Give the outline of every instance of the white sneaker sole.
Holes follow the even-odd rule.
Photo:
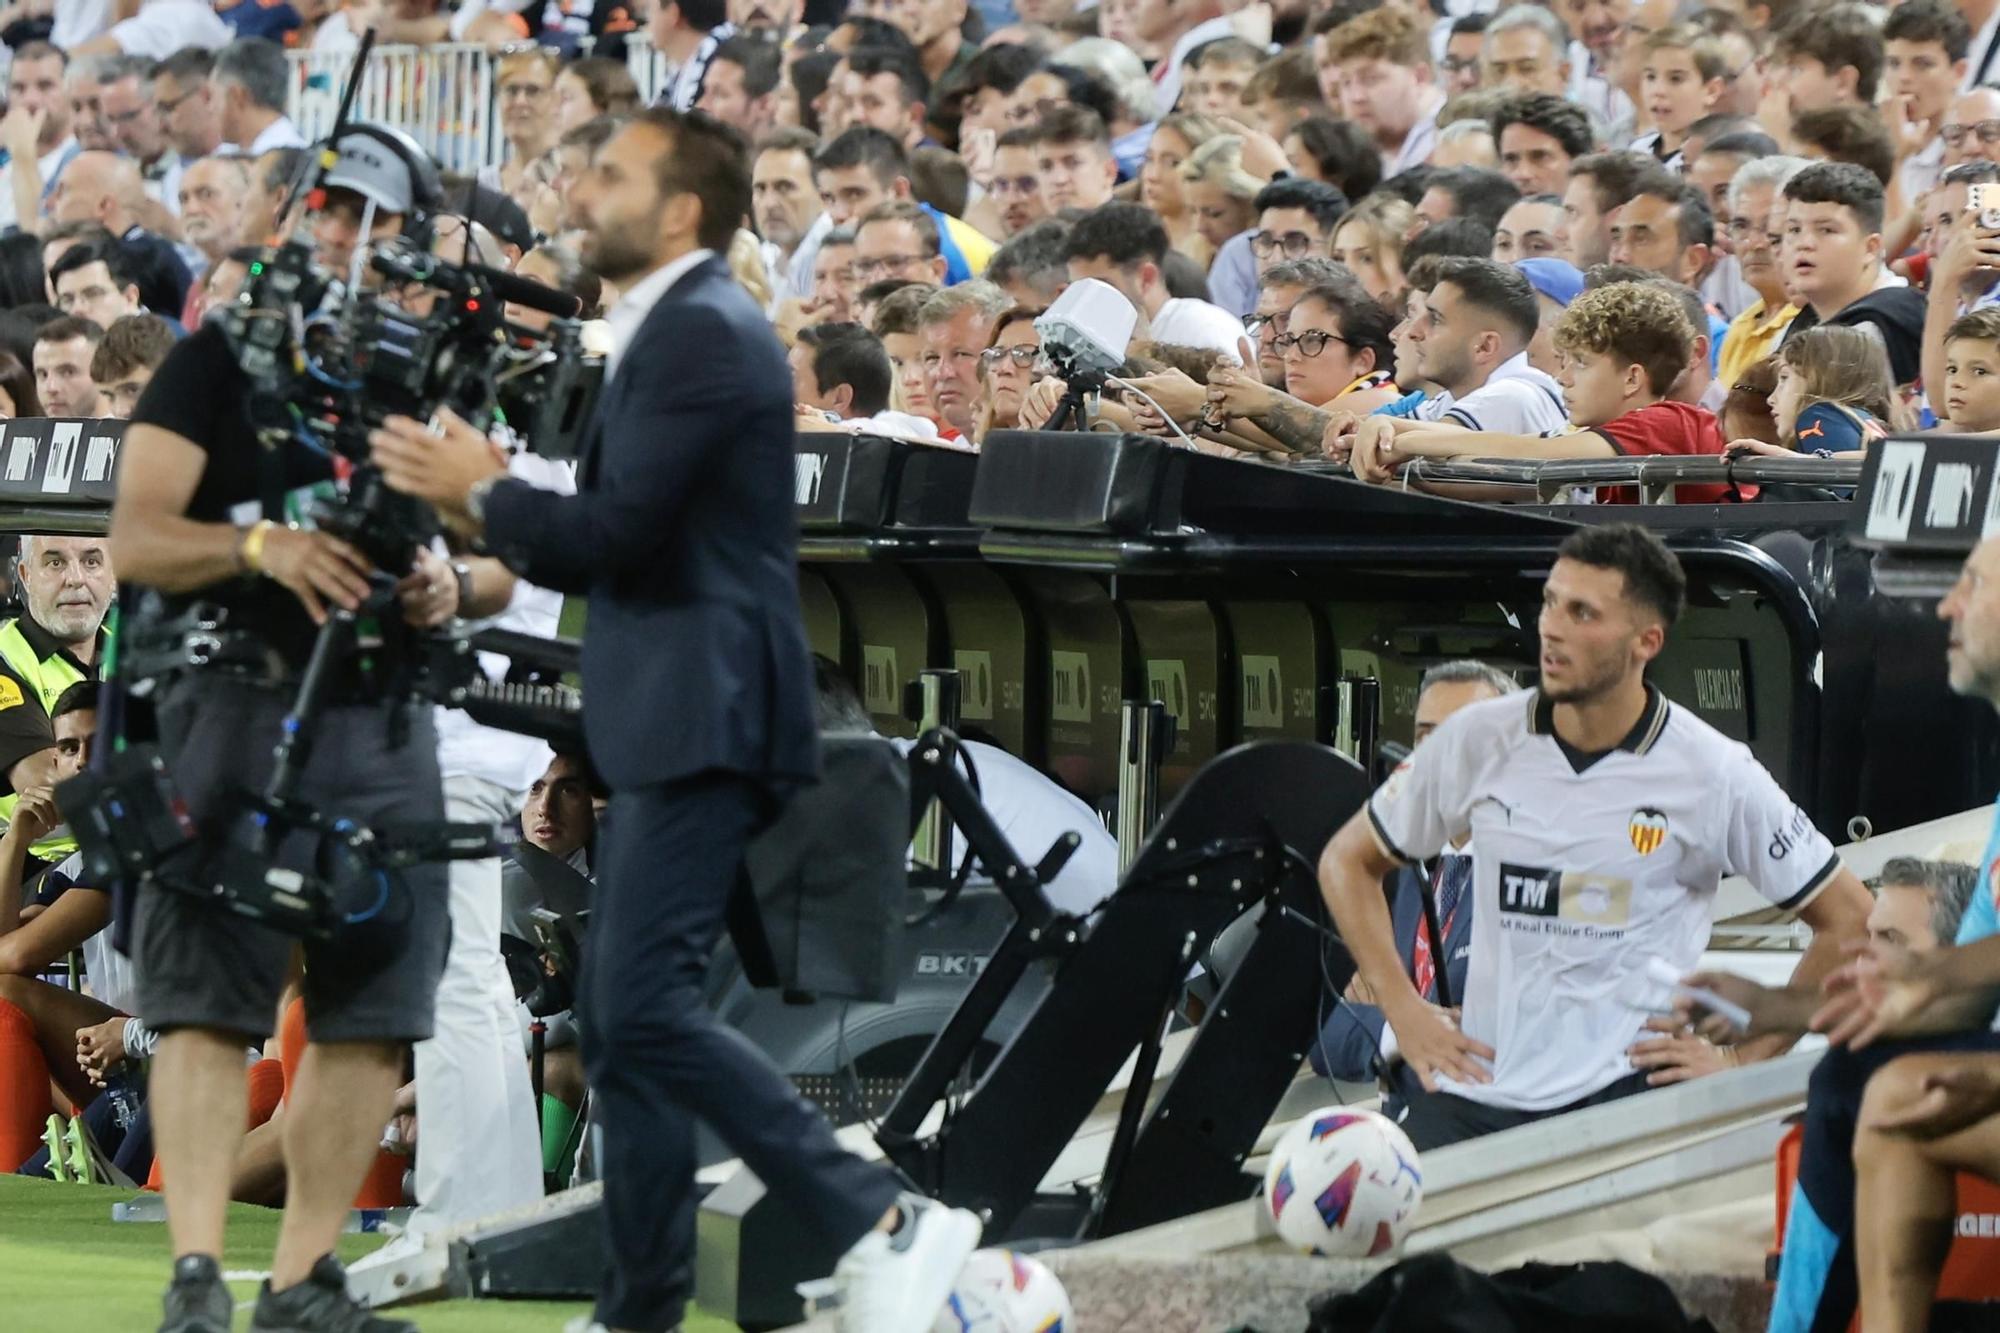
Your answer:
[[[910,1295],[905,1321],[889,1329],[862,1328],[842,1322],[841,1333],[929,1333],[939,1312],[944,1308],[968,1258],[978,1246],[983,1227],[976,1216],[964,1210],[939,1208],[928,1235],[920,1234],[908,1255],[897,1265],[907,1271]]]

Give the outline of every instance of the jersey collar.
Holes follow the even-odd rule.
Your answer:
[[[1646,707],[1630,731],[1612,748],[1643,756],[1650,751],[1663,730],[1669,711],[1669,703],[1657,687],[1648,682]],[[1551,737],[1569,760],[1579,774],[1611,751],[1591,753],[1578,750],[1564,742],[1556,732],[1553,717],[1555,704],[1538,689],[1531,692],[1529,703],[1529,733]]]
[[[24,640],[41,661],[61,657],[87,678],[96,676],[94,669],[81,661],[68,646],[59,641],[24,611],[18,618],[17,624]],[[101,626],[97,636],[97,648],[100,654],[103,647],[104,632]]]

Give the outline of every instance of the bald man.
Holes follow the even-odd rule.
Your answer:
[[[153,312],[174,316],[182,311],[191,279],[189,267],[169,241],[146,230],[141,220],[149,204],[137,163],[110,152],[88,150],[77,155],[58,179],[46,202],[48,220],[57,223],[96,221],[119,239],[133,261],[142,302]]]

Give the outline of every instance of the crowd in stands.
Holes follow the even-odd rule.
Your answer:
[[[1036,320],[1076,281],[1108,285],[1135,313],[1126,364],[1088,408],[1089,424],[1271,464],[1331,459],[1368,484],[1401,484],[1416,458],[1600,459],[1662,455],[1858,456],[1888,432],[2000,433],[2000,11],[1997,0],[1756,0],[1432,0],[1120,0],[479,0],[329,5],[245,0],[17,0],[0,9],[6,96],[0,143],[0,417],[124,418],[176,342],[236,295],[259,245],[303,230],[328,269],[350,273],[365,240],[398,232],[415,198],[353,185],[329,189],[308,218],[292,194],[312,155],[288,108],[301,83],[288,51],[351,52],[364,31],[416,48],[471,42],[491,53],[493,117],[502,151],[473,173],[445,176],[430,243],[569,291],[595,320],[621,295],[584,267],[572,187],[641,98],[640,67],[663,101],[731,124],[751,146],[752,194],[727,259],[789,350],[799,430],[876,433],[962,450],[1054,419],[1067,387],[1044,352]],[[46,786],[83,762],[97,721],[88,673],[112,583],[100,542],[39,538],[23,544],[23,570],[53,558],[44,588],[24,574],[25,615],[83,677],[43,699],[38,748],[9,750],[5,713],[34,683],[0,638],[0,775],[16,805],[0,847],[0,1168],[59,1172],[70,1147],[44,1131],[59,1098],[95,1114],[120,1171],[147,1178],[144,1114],[99,1091],[150,1049],[103,934],[110,912],[56,845]],[[587,876],[593,778],[579,756],[558,756],[512,800],[526,845]],[[1948,866],[1893,863],[1876,906],[1898,949],[1948,944],[1973,889]],[[277,1132],[297,1022],[250,1071],[253,1130],[237,1165],[238,1198],[281,1197]],[[582,1089],[568,1030],[549,1032],[545,1167],[567,1169]],[[1372,1074],[1383,1024],[1358,991],[1311,1057],[1322,1073]],[[1668,1022],[1631,1057],[1656,1083],[1713,1072],[1736,1057]],[[1825,1147],[1842,1164],[1875,1065],[1831,1062],[1814,1097],[1847,1108]],[[1455,664],[1424,691],[1440,715],[1512,687],[1477,664]],[[1817,1220],[1852,1250],[1852,1180],[1812,1175]],[[77,948],[88,958],[89,996],[36,979]],[[509,933],[546,883],[509,878]],[[388,1157],[365,1197],[400,1200],[403,1171]],[[1754,487],[1684,488],[1683,501],[1747,501]],[[1394,922],[1404,948],[1418,940],[1412,899]],[[422,1133],[412,1098],[399,1152]],[[1391,1077],[1392,1098],[1421,1096],[1411,1079]]]

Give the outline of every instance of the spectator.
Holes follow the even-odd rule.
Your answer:
[[[680,110],[689,108],[698,92],[704,46],[711,52],[721,39],[711,39],[711,31],[725,24],[727,13],[724,0],[659,0],[646,27],[653,50],[662,58],[665,68],[658,87],[664,91],[663,99]]]
[[[1282,142],[1296,126],[1309,119],[1331,119],[1330,109],[1322,95],[1311,51],[1304,49],[1283,51],[1263,62],[1243,87],[1241,114],[1249,125]],[[1379,156],[1375,156],[1374,169],[1379,179]]]
[[[282,48],[267,39],[252,37],[232,42],[216,53],[209,77],[210,92],[218,108],[219,127],[222,140],[248,156],[257,157],[275,148],[304,147],[306,140],[285,113],[289,68]]]
[[[984,163],[993,141],[1009,130],[1027,128],[1033,120],[1031,108],[1017,107],[1012,99],[1025,80],[1043,67],[1046,58],[1033,47],[1014,44],[988,45],[961,69],[949,92],[960,99],[959,143],[976,180],[984,184]]]
[[[1441,854],[1429,874],[1412,865],[1396,872],[1391,918],[1398,959],[1426,1002],[1455,1006],[1464,996],[1473,922],[1472,865],[1474,852],[1468,840]],[[1383,1113],[1397,1119],[1411,1097],[1422,1094],[1421,1083],[1397,1057],[1392,1034],[1379,1007],[1369,1002],[1363,990],[1350,983],[1347,1002],[1333,1008],[1308,1056],[1315,1071],[1330,1079],[1348,1082],[1373,1082],[1379,1068],[1384,1090]],[[1469,704],[1515,692],[1519,688],[1509,675],[1483,662],[1462,658],[1432,666],[1423,675],[1416,703],[1414,745],[1419,746],[1450,716]],[[1423,896],[1432,895],[1440,952],[1427,930]]]
[[[1762,106],[1769,83],[1758,39],[1752,35],[1739,16],[1728,10],[1712,7],[1695,12],[1687,21],[1712,36],[1720,49],[1725,66],[1723,92],[1716,105],[1716,112],[1750,119],[1756,117]]]
[[[815,180],[833,226],[855,227],[861,217],[880,204],[912,197],[908,153],[892,136],[872,127],[858,126],[848,130],[821,148],[815,160]],[[937,228],[948,283],[962,282],[983,272],[994,248],[992,242],[962,221],[920,203]]]
[[[1561,390],[1551,378],[1528,364],[1527,350],[1536,335],[1541,317],[1531,283],[1518,269],[1486,258],[1438,260],[1421,318],[1414,319],[1406,335],[1419,352],[1414,374],[1440,390],[1418,408],[1416,421],[1396,421],[1394,430],[1417,429],[1421,423],[1442,422],[1474,431],[1489,431],[1512,435],[1538,434],[1559,428],[1566,420]]]
[[[117,152],[118,146],[103,115],[100,90],[100,74],[105,57],[78,55],[71,58],[64,72],[64,95],[69,103],[72,131],[84,151]]]
[[[1543,95],[1560,98],[1571,84],[1571,64],[1568,56],[1570,33],[1550,10],[1531,4],[1518,4],[1502,10],[1488,23],[1482,38],[1483,83],[1488,87],[1511,89],[1525,95]]]
[[[1039,173],[1039,154],[1035,129],[1015,128],[1002,133],[995,142],[988,190],[992,205],[991,214],[999,224],[995,235],[1008,241],[1048,215],[1050,210],[1044,198]]]
[[[639,109],[638,88],[624,62],[606,57],[593,56],[571,62],[564,66],[554,82],[555,126],[558,134],[565,134],[598,117],[627,115]]]
[[[1258,214],[1258,229],[1249,242],[1259,274],[1279,260],[1304,258],[1309,255],[1327,255],[1336,228],[1347,213],[1347,201],[1336,188],[1320,182],[1281,179],[1263,188],[1252,202]]]
[[[818,143],[812,134],[799,129],[777,129],[758,145],[752,172],[752,210],[757,229],[766,244],[775,249],[774,267],[788,273],[808,234],[821,226],[824,217],[814,180],[812,157]],[[787,290],[795,290],[788,279]]]
[[[1253,337],[1258,369],[1265,384],[1273,388],[1284,388],[1286,371],[1284,349],[1277,340],[1288,332],[1288,317],[1293,307],[1308,290],[1332,284],[1347,276],[1342,268],[1329,259],[1313,257],[1279,262],[1267,270],[1259,289],[1256,311],[1244,321],[1245,330]]]
[[[81,317],[108,331],[116,319],[144,312],[130,259],[114,243],[84,242],[68,248],[49,270],[50,281],[56,295],[56,303],[65,315]]]
[[[11,160],[0,171],[6,187],[0,190],[0,228],[31,224],[39,216],[45,191],[53,187],[81,147],[72,132],[71,110],[62,85],[68,58],[61,50],[45,42],[31,41],[17,48],[7,72],[7,115],[0,127]]]
[[[1044,116],[1036,127],[1037,167],[1042,183],[1042,197],[1051,212],[1067,208],[1094,209],[1110,201],[1120,171],[1103,121],[1093,113],[1077,107],[1059,107]]]
[[[1894,393],[1882,345],[1862,329],[1825,326],[1808,330],[1786,341],[1780,350],[1778,375],[1770,400],[1779,440],[1775,445],[1752,440],[1732,442],[1731,451],[1780,456],[1807,453],[1825,457],[1843,454],[1856,455],[1884,434]]]
[[[37,333],[33,354],[36,394],[47,416],[63,418],[84,418],[97,416],[101,405],[89,371],[94,351],[103,334],[101,327],[85,319],[65,315],[43,326]]]
[[[1559,257],[1546,256],[1516,260],[1513,265],[1526,276],[1535,292],[1539,317],[1537,331],[1527,350],[1528,365],[1552,378],[1560,372],[1560,358],[1555,349],[1553,337],[1554,330],[1568,306],[1584,290],[1584,275]]]
[[[935,293],[918,310],[918,329],[927,393],[938,417],[941,435],[947,440],[966,440],[974,425],[980,395],[977,374],[981,354],[990,345],[995,323],[1011,303],[1004,292],[987,282],[975,281]]]
[[[71,48],[74,57],[85,58],[126,56],[149,62],[161,60],[178,50],[190,47],[215,50],[229,42],[233,35],[230,25],[208,4],[197,0],[141,0],[136,12],[112,24],[107,31]]]
[[[1395,356],[1389,335],[1396,319],[1351,278],[1343,277],[1308,288],[1294,301],[1286,316],[1284,332],[1271,340],[1282,359],[1284,391],[1302,402],[1334,410],[1366,414],[1400,397],[1395,380]]]
[[[546,50],[516,51],[500,56],[494,67],[495,98],[506,143],[506,157],[490,180],[511,197],[526,198],[529,172],[556,146],[554,87],[562,66],[556,57]]]
[[[1651,153],[1668,170],[1680,170],[1690,127],[1714,110],[1723,94],[1727,65],[1716,39],[1691,26],[1676,26],[1653,33],[1641,43],[1641,91],[1654,130],[1632,142],[1631,151]]]
[[[93,353],[89,373],[100,399],[102,415],[119,420],[129,418],[136,400],[176,341],[175,331],[159,316],[145,313],[123,316],[110,323]]]
[[[1718,382],[1732,390],[1749,368],[1773,353],[1799,311],[1787,293],[1787,278],[1779,257],[1781,245],[1777,212],[1785,183],[1807,164],[1800,158],[1768,157],[1744,163],[1730,183],[1730,240],[1744,282],[1757,297],[1734,318],[1724,339],[1718,363]]]
[[[119,149],[137,161],[146,194],[170,213],[178,211],[178,185],[183,163],[170,149],[163,122],[154,99],[152,73],[155,62],[148,57],[130,55],[107,59],[99,69],[101,108]],[[179,7],[174,0],[167,0],[169,7]]]
[[[1724,319],[1732,319],[1758,300],[1761,294],[1744,280],[1734,246],[1728,187],[1741,167],[1750,161],[1778,156],[1777,142],[1757,130],[1725,134],[1706,140],[1692,157],[1686,173],[1688,181],[1701,192],[1713,215],[1717,257],[1700,289],[1704,298]]]
[[[1504,105],[1494,119],[1502,173],[1524,194],[1561,193],[1569,178],[1572,162],[1592,152],[1594,137],[1587,116],[1577,107],[1552,93],[1532,93]]]
[[[1829,7],[1806,9],[1793,16],[1775,36],[1769,57],[1776,87],[1783,92],[1790,115],[1837,105],[1872,106],[1884,61],[1883,37],[1874,17],[1860,4],[1840,4]]]
[[[1347,199],[1360,200],[1374,191],[1381,181],[1381,161],[1367,132],[1351,121],[1316,115],[1292,125],[1281,141],[1295,175],[1335,186]]]
[[[1068,82],[1068,100],[1080,109],[1088,109],[1098,116],[1106,128],[1110,150],[1121,177],[1135,176],[1141,163],[1150,125],[1157,119],[1164,82],[1156,86],[1136,52],[1123,44],[1100,37],[1085,37],[1057,53],[1057,63],[1022,86],[1025,95],[1035,82],[1066,70],[1084,77]],[[1094,206],[1080,201],[1078,207]]]
[[[941,252],[938,229],[922,206],[906,200],[881,203],[864,215],[855,229],[855,270],[857,281],[864,285],[893,278],[943,285],[948,265]]]
[[[1642,177],[1630,198],[1611,220],[1608,260],[1613,263],[1632,264],[1681,284],[1696,285],[1706,273],[1711,263],[1715,239],[1713,219],[1699,190],[1681,178],[1659,173]]]
[[[1495,238],[1493,228],[1472,218],[1450,218],[1425,228],[1410,239],[1403,248],[1403,264],[1413,266],[1427,256],[1456,256],[1483,259],[1490,258]]]
[[[1456,217],[1468,217],[1496,230],[1501,217],[1520,197],[1520,191],[1498,172],[1474,167],[1461,167],[1438,171],[1431,179],[1417,205],[1417,220],[1424,226]]]
[[[1034,322],[1043,312],[1035,308],[1014,307],[1003,314],[995,325],[992,342],[982,354],[981,373],[984,389],[974,435],[982,444],[994,430],[1031,429],[1040,426],[1041,422],[1023,422],[1021,416],[1023,399],[1037,376],[1048,372],[1041,351],[1041,336]]]
[[[1943,164],[1946,169],[1975,160],[2000,161],[2000,89],[1980,87],[1960,93],[1952,102],[1940,133],[1944,146]]]
[[[891,406],[896,410],[936,423],[937,415],[929,394],[918,330],[918,315],[925,302],[940,289],[927,284],[912,284],[884,298],[877,307],[872,330],[881,341],[890,362],[894,379]]]
[[[1409,231],[1414,218],[1414,207],[1391,195],[1379,193],[1366,197],[1340,220],[1333,233],[1328,256],[1346,268],[1377,301],[1387,304],[1397,301],[1405,285],[1403,258],[1403,238]]]
[[[1195,259],[1205,269],[1215,247],[1204,239],[1199,223],[1183,189],[1181,170],[1198,146],[1223,133],[1223,126],[1199,114],[1178,113],[1165,116],[1155,128],[1139,178],[1139,202],[1158,216],[1166,228],[1172,248]]]
[[[10,348],[0,348],[0,420],[41,417],[45,414],[36,391],[34,371]]]
[[[1540,195],[1521,199],[1510,207],[1500,219],[1494,233],[1493,260],[1509,264],[1524,259],[1556,256],[1557,249],[1555,236],[1561,217],[1561,201],[1556,195]]]
[[[1492,16],[1488,13],[1477,12],[1452,20],[1447,31],[1443,56],[1438,67],[1438,83],[1447,98],[1479,88],[1482,83],[1481,56],[1484,32]]]
[[[1265,51],[1239,37],[1230,36],[1209,40],[1189,50],[1183,66],[1181,97],[1178,106],[1181,111],[1207,117],[1240,119],[1245,113],[1245,92],[1266,57]]]
[[[1342,114],[1371,131],[1381,154],[1385,179],[1428,160],[1436,139],[1435,115],[1444,98],[1433,84],[1429,47],[1419,21],[1404,9],[1385,7],[1358,15],[1327,34],[1322,57],[1338,71]]]
[[[152,93],[168,141],[183,164],[215,154],[222,145],[220,104],[209,82],[215,59],[213,52],[199,47],[186,47],[171,54],[154,66]]]
[[[818,324],[802,330],[789,355],[797,403],[839,421],[873,417],[888,407],[894,373],[881,339],[860,324]]]
[[[775,95],[781,76],[781,58],[777,42],[759,34],[743,34],[722,42],[714,51],[705,70],[695,106],[738,130],[749,142],[758,142],[775,127]],[[589,115],[620,113],[598,105]],[[635,85],[632,98],[638,99]]]
[[[885,7],[881,16],[901,30],[917,53],[922,71],[933,86],[944,83],[951,73],[969,63],[978,51],[977,45],[963,39],[961,28],[966,16],[966,0],[910,0],[905,4],[892,10]]]
[[[139,212],[148,205],[137,166],[130,160],[107,153],[87,152],[78,155],[65,171],[47,200],[47,217],[54,223],[95,222],[109,230],[132,260],[141,297],[148,308],[173,313],[182,308],[192,276],[172,243],[143,229]]]
[[[1791,138],[1798,155],[1812,159],[1852,163],[1864,168],[1887,188],[1895,176],[1895,152],[1889,131],[1874,107],[1834,106],[1798,114],[1793,120]]]
[[[1070,230],[1065,249],[1071,281],[1094,277],[1118,289],[1138,311],[1134,338],[1215,350],[1233,362],[1238,359],[1243,330],[1239,319],[1211,303],[1197,299],[1169,298],[1162,273],[1168,250],[1166,230],[1160,220],[1142,205],[1112,202],[1081,217]]]
[[[814,257],[814,283],[812,296],[806,307],[816,322],[852,322],[858,311],[859,282],[855,270],[855,235],[850,229],[838,228],[826,233]]]
[[[1689,126],[1683,153],[1685,163],[1691,163],[1702,154],[1708,144],[1718,139],[1739,135],[1748,135],[1769,140],[1753,117],[1716,112],[1702,117]],[[1771,139],[1772,151],[1776,151],[1776,141]]]
[[[1658,169],[1647,157],[1628,153],[1608,152],[1581,157],[1571,164],[1569,180],[1563,191],[1563,221],[1558,241],[1562,257],[1581,270],[1606,261],[1610,250],[1610,220],[1612,213],[1630,201],[1648,172]]]
[[[1882,287],[1883,189],[1872,173],[1848,163],[1812,163],[1791,177],[1782,191],[1787,204],[1784,251],[1789,267],[1789,289],[1804,308],[1786,334],[1787,339],[1818,323],[1862,325],[1875,329],[1886,347],[1897,385],[1918,379],[1925,308],[1922,294],[1907,287]]]
[[[1441,170],[1451,168],[1494,170],[1498,165],[1498,154],[1489,122],[1482,118],[1464,118],[1445,122],[1440,130],[1431,163]]]
[[[241,213],[240,245],[261,246],[284,233],[288,219],[280,217],[280,211],[310,158],[308,151],[300,147],[277,148],[255,158],[243,157],[249,182]]]
[[[847,52],[835,77],[836,96],[845,100],[846,108],[842,122],[845,127],[868,126],[890,134],[913,153],[929,140],[924,126],[932,88],[914,53],[899,48],[858,47]]]
[[[1065,253],[1070,224],[1059,219],[1051,218],[1033,224],[1016,235],[993,256],[986,277],[1003,289],[1018,306],[1045,306],[1056,298],[1069,281]]]
[[[1988,432],[2000,430],[2000,309],[1990,307],[1955,318],[1944,338],[1945,385],[1939,429],[1961,432]]]
[[[1937,184],[1945,167],[1942,131],[1952,100],[1965,79],[1972,31],[1956,6],[1943,0],[1910,0],[1890,10],[1883,27],[1885,76],[1888,88],[1897,183],[1903,199],[1915,204]]]

